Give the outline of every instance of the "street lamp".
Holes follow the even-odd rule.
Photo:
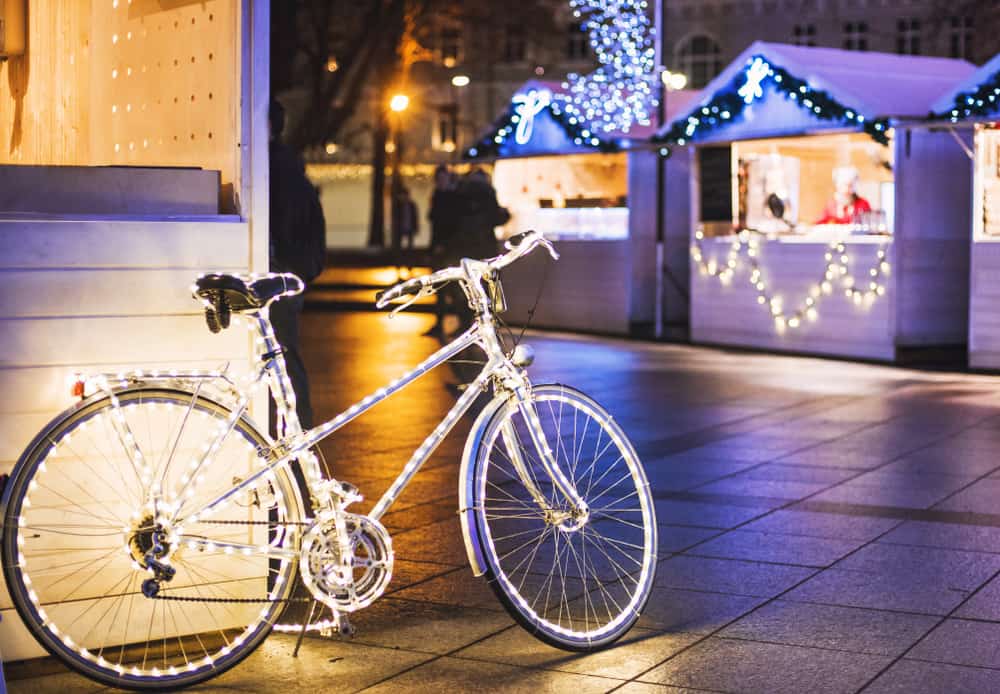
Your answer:
[[[391,111],[398,113],[405,111],[408,107],[409,103],[409,97],[404,94],[397,94],[392,96],[389,104]]]
[[[463,74],[456,74],[451,78],[452,90],[452,98],[453,108],[452,113],[453,123],[453,132],[451,133],[451,140],[443,143],[442,148],[445,152],[454,153],[460,149],[460,126],[461,102],[460,93],[462,89],[470,84],[470,76]]]
[[[680,72],[675,72],[665,69],[661,72],[661,77],[663,84],[667,91],[674,91],[683,89],[687,85],[688,79],[686,75]]]
[[[397,199],[402,188],[402,183],[400,179],[400,168],[403,149],[403,138],[401,118],[402,114],[409,107],[410,99],[406,94],[397,93],[390,98],[389,109],[396,116],[391,119],[391,142],[387,144],[386,149],[392,156],[390,190],[390,226],[393,249],[399,250],[400,239],[398,229],[400,222],[398,218]],[[388,144],[393,145],[391,151]]]
[[[452,85],[459,88],[467,86],[470,82],[470,78],[466,75],[460,74],[452,77],[451,82]]]

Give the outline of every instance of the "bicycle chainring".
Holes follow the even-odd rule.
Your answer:
[[[382,524],[366,516],[350,513],[343,513],[345,529],[353,556],[348,576],[342,569],[339,536],[336,527],[335,510],[320,515],[312,527],[303,537],[300,559],[300,572],[303,583],[317,601],[340,612],[353,612],[369,605],[383,593],[392,578],[393,556],[390,536]]]

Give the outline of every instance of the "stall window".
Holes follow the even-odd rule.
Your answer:
[[[868,50],[868,26],[866,22],[848,22],[844,24],[844,40],[843,44],[845,49],[864,51]]]
[[[504,44],[503,57],[505,62],[523,62],[526,57],[526,39],[523,24],[506,24],[504,36]]]
[[[897,53],[902,54],[919,55],[921,51],[921,23],[919,19],[910,18],[898,19],[897,26]]]
[[[446,27],[441,30],[439,36],[439,53],[441,62],[444,66],[449,68],[454,67],[462,62],[463,52],[462,35],[460,29],[453,27]]]
[[[721,71],[720,49],[717,42],[707,35],[697,35],[687,38],[677,49],[677,60],[681,71],[688,76],[690,87],[695,88],[702,88]]]
[[[968,16],[952,16],[950,23],[951,27],[950,38],[950,50],[952,58],[969,58],[972,52],[973,32],[973,18]]]
[[[729,231],[733,222],[732,193],[731,149],[729,145],[721,147],[703,147],[698,149],[699,181],[699,193],[701,216],[701,221],[708,223],[719,223],[719,231],[725,234]]]
[[[793,41],[795,45],[804,46],[816,46],[816,28],[814,24],[806,24],[800,25],[796,24],[793,30]]]
[[[579,23],[571,23],[568,27],[567,32],[566,55],[567,59],[573,61],[585,60],[589,58],[589,36],[584,26]]]

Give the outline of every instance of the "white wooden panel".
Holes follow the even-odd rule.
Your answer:
[[[202,315],[188,316],[156,316],[36,319],[0,319],[0,366],[63,365],[93,364],[119,362],[140,365],[148,362],[198,359],[223,361],[239,354],[247,355],[248,335],[246,331],[227,330],[215,336],[209,332]]]
[[[759,304],[757,291],[749,282],[745,258],[729,284],[724,286],[716,277],[700,275],[697,265],[692,265],[692,304],[691,333],[693,342],[735,345],[766,349],[878,359],[892,359],[895,355],[890,281],[886,295],[878,298],[869,306],[855,304],[844,295],[842,290],[823,296],[817,303],[818,319],[814,322],[805,320],[800,327],[779,332],[767,307]],[[792,312],[802,305],[811,287],[823,279],[827,244],[766,242],[761,247],[760,263],[769,292],[783,298],[786,311]],[[852,244],[848,249],[852,274],[860,281],[875,263],[878,246],[873,244]],[[729,244],[709,241],[704,244],[706,258],[725,262]]]
[[[0,246],[5,250],[0,256],[0,268],[33,268],[154,267],[191,268],[246,267],[249,260],[249,237],[246,223],[238,221],[189,221],[86,219],[46,220],[0,219]]]
[[[984,369],[1000,369],[1000,241],[976,241],[972,246],[972,265],[970,295],[969,357],[970,367]]]
[[[556,244],[562,258],[556,263],[545,253],[534,253],[503,271],[502,280],[509,308],[503,319],[513,324],[524,324],[541,288],[541,295],[532,322],[533,326],[582,330],[606,333],[625,334],[629,331],[629,245],[627,241],[563,241]]]
[[[27,414],[17,413],[0,416],[0,474],[9,473],[23,451],[39,431],[50,422],[55,413],[33,413]]]
[[[190,286],[200,272],[194,269],[161,270],[147,269],[112,270],[65,270],[47,269],[43,270],[0,270],[0,318],[35,317],[140,315],[202,313],[202,305],[191,296]],[[221,271],[237,272],[246,268],[215,268]]]
[[[969,288],[969,246],[971,237],[972,163],[950,133],[916,130],[899,132],[896,138],[896,234],[898,286],[897,345],[901,347],[965,343],[968,334]]]
[[[5,662],[23,660],[45,656],[46,652],[31,635],[21,621],[19,616],[14,609],[5,609],[0,611],[0,655]]]

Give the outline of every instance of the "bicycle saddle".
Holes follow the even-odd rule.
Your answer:
[[[305,287],[301,279],[293,274],[272,274],[257,278],[223,273],[201,275],[194,283],[194,294],[204,302],[206,307],[206,319],[211,332],[217,332],[228,327],[230,314],[256,311],[266,306],[272,301],[284,296],[291,296],[301,293]]]

